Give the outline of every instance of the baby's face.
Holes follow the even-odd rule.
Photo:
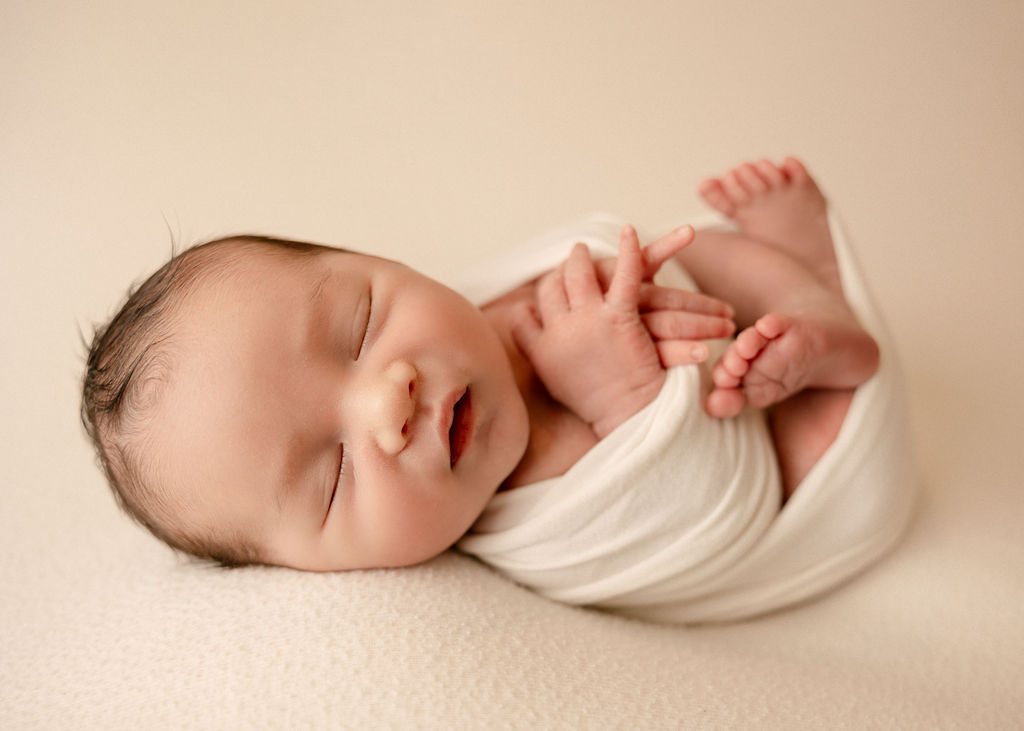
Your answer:
[[[249,255],[233,274],[202,285],[186,303],[179,328],[184,357],[175,356],[175,370],[156,417],[154,466],[182,523],[219,536],[242,537],[259,546],[270,562],[302,569],[329,570],[410,565],[439,554],[462,536],[524,453],[528,436],[528,418],[502,341],[480,311],[456,293],[402,265],[370,256],[338,252],[302,258],[260,252]]]

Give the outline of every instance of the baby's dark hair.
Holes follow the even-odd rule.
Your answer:
[[[173,371],[176,351],[174,325],[188,292],[228,269],[228,264],[256,252],[304,258],[339,249],[311,243],[254,235],[237,235],[198,244],[175,255],[139,285],[131,288],[123,305],[105,326],[96,326],[88,355],[82,390],[81,419],[120,508],[159,539],[176,550],[229,568],[266,563],[257,547],[243,540],[222,536],[203,535],[180,524],[159,487],[155,466],[147,458],[147,430],[153,410]]]

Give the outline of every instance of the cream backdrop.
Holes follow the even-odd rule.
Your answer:
[[[174,560],[117,512],[78,424],[78,390],[84,354],[78,334],[110,315],[129,284],[164,261],[172,244],[245,230],[365,248],[443,276],[550,226],[594,209],[617,211],[646,226],[670,225],[702,210],[693,190],[702,177],[754,156],[801,155],[838,206],[875,292],[899,340],[908,378],[924,491],[917,518],[898,550],[872,573],[817,604],[735,627],[654,628],[537,603],[501,625],[521,645],[537,630],[525,619],[550,612],[597,644],[606,632],[623,654],[605,675],[589,717],[566,699],[552,711],[543,688],[526,686],[515,716],[507,702],[473,707],[453,725],[481,725],[489,718],[552,725],[625,725],[634,709],[624,691],[670,655],[686,674],[674,681],[661,675],[647,700],[667,724],[818,725],[833,707],[844,725],[1010,727],[1024,715],[1020,679],[1024,666],[1024,506],[1021,416],[1024,309],[1019,215],[1024,187],[1024,3],[1016,0],[706,2],[93,2],[1,1],[0,16],[0,290],[3,360],[0,480],[0,727],[131,724],[96,698],[121,699],[147,724],[138,677],[120,684],[113,658],[132,658],[130,643],[91,667],[76,607],[101,605],[113,571],[125,582],[151,582]],[[364,695],[376,719],[401,725],[406,687],[392,684],[386,695]],[[306,718],[284,704],[267,711],[271,727]],[[816,687],[815,672],[794,672],[802,658],[818,658],[830,680]],[[744,688],[766,689],[746,714]],[[423,719],[455,718],[429,714],[431,698],[417,699]],[[482,669],[492,695],[503,673]],[[463,568],[444,559],[424,576]],[[782,701],[791,674],[798,699]]]

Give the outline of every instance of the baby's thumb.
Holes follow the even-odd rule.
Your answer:
[[[532,304],[527,303],[517,307],[513,310],[510,320],[510,330],[513,341],[516,346],[528,359],[532,360],[531,354],[533,351],[535,342],[540,335],[543,329],[542,325]]]

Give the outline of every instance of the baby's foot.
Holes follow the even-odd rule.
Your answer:
[[[801,162],[789,156],[780,166],[766,160],[742,164],[720,177],[706,180],[700,185],[700,193],[708,204],[737,223],[744,233],[785,251],[810,270],[824,284],[834,291],[841,292],[837,264],[828,224],[826,199]]]
[[[816,306],[807,309],[808,315],[770,313],[760,318],[754,325],[743,330],[729,346],[712,370],[713,389],[706,400],[706,409],[710,415],[721,418],[735,417],[745,406],[763,408],[773,405],[806,388],[853,388],[867,380],[877,368],[879,354],[875,340],[861,328],[850,314],[842,309]]]

